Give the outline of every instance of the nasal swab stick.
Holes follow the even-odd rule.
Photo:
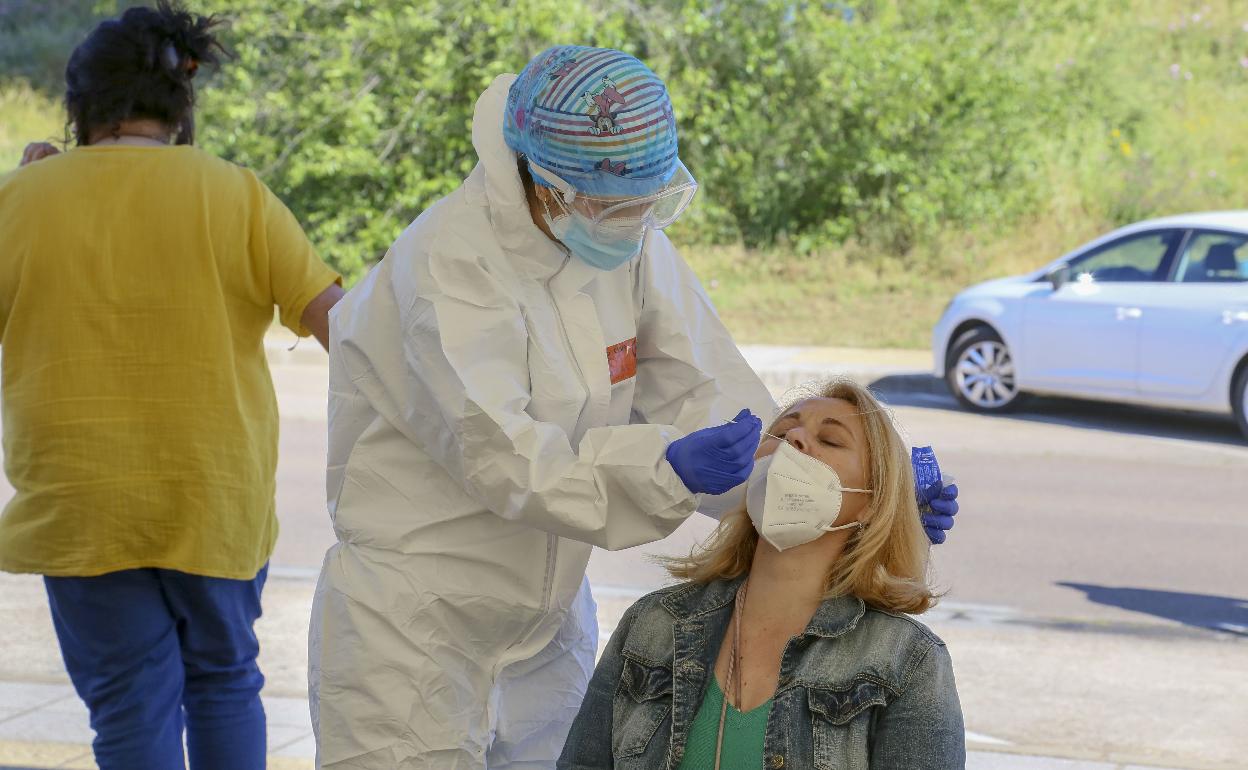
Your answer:
[[[762,431],[762,435],[763,435],[776,440],[783,441],[786,439],[771,434],[766,431]],[[724,421],[727,423],[736,424],[740,424],[737,420],[733,419]]]

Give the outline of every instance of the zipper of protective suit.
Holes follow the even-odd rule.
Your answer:
[[[575,373],[587,399],[589,395],[588,386],[568,334],[551,285],[567,266],[571,258],[571,254],[565,250],[565,258],[559,269],[546,280],[544,284],[566,353],[571,359]],[[542,611],[548,610],[553,589],[553,578],[558,548],[558,535],[549,534],[548,538],[549,548],[542,602]]]

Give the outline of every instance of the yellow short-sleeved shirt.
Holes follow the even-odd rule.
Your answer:
[[[0,367],[5,471],[16,492],[0,517],[0,570],[62,576],[91,576],[128,568],[156,567],[215,577],[250,579],[269,558],[277,535],[274,495],[279,415],[262,342],[277,305],[283,324],[305,336],[300,320],[308,302],[341,278],[320,260],[293,216],[253,173],[194,148],[110,145],[76,148],[0,177]]]

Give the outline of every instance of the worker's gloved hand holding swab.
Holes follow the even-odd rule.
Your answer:
[[[668,461],[689,490],[694,493],[722,494],[743,483],[749,478],[754,466],[754,455],[758,448],[762,429],[762,421],[747,410],[741,411],[732,423],[701,429],[671,443],[666,454]]]

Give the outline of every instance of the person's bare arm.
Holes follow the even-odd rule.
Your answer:
[[[336,282],[330,286],[309,302],[301,318],[301,322],[328,352],[329,346],[329,323],[328,314],[330,309],[344,296],[345,292]]]

